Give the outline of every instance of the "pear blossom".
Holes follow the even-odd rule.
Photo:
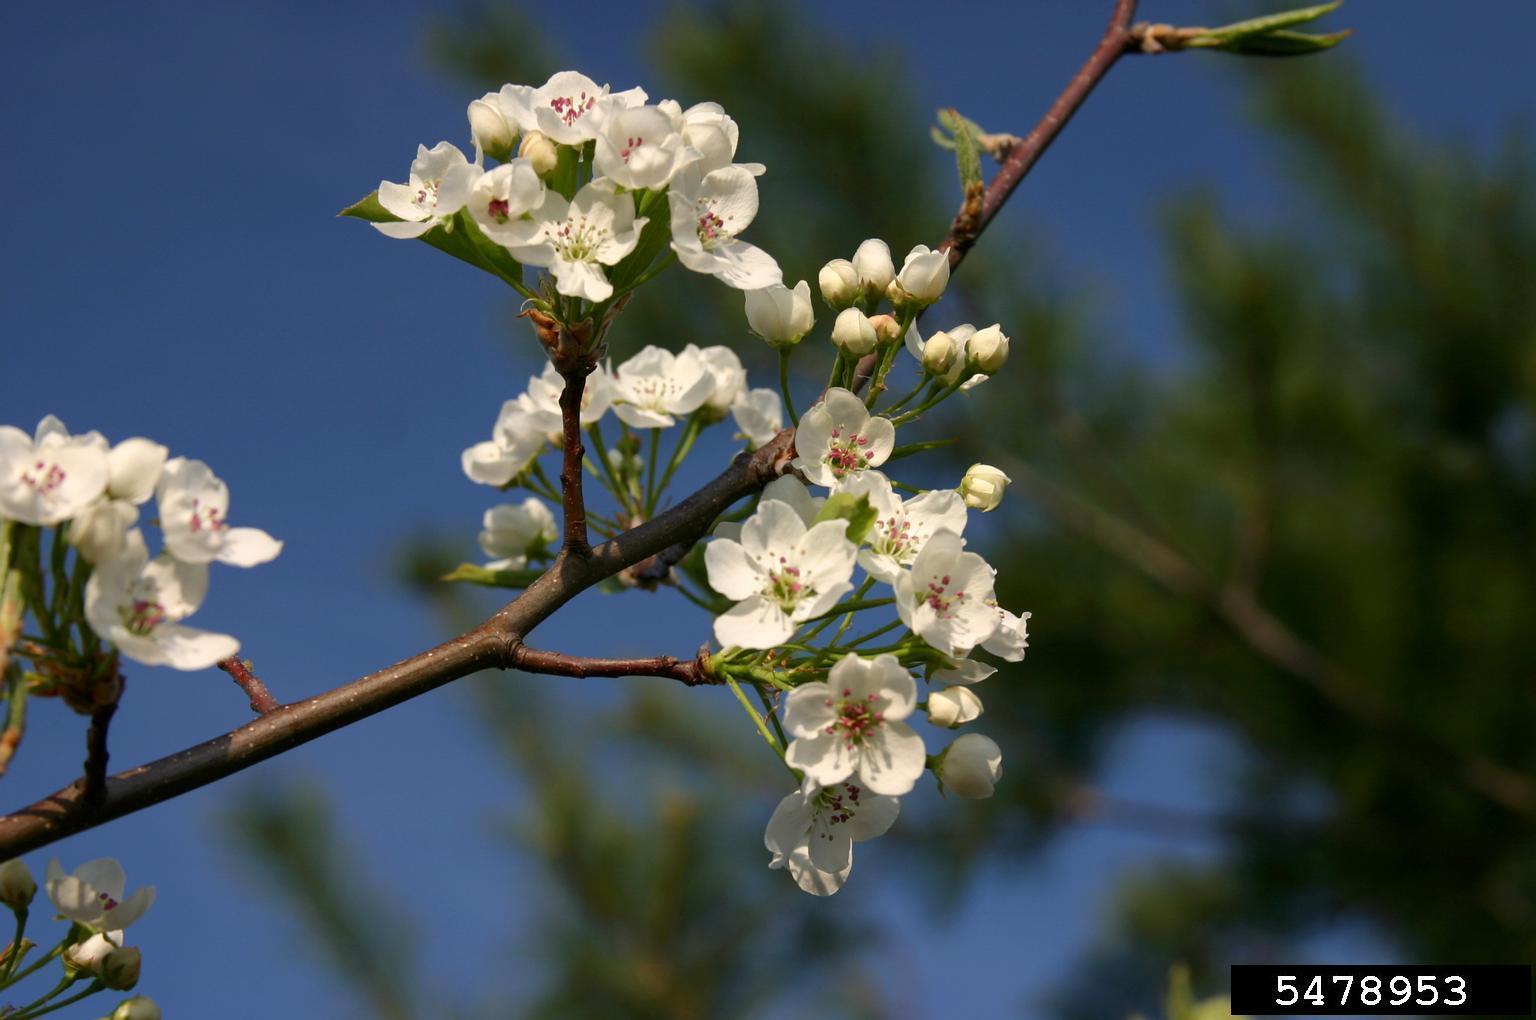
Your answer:
[[[684,165],[696,156],[668,113],[653,105],[614,110],[601,120],[596,140],[594,161],[597,173],[630,190],[665,188]]]
[[[138,505],[146,502],[156,489],[169,453],[165,446],[136,436],[116,444],[108,454],[109,480],[104,495],[74,516],[66,538],[89,563],[98,564],[114,557],[121,551],[127,533],[139,519]]]
[[[46,870],[45,889],[58,911],[67,918],[97,933],[109,932],[121,938],[121,930],[127,928],[148,910],[155,898],[154,886],[141,887],[125,897],[126,876],[119,862],[111,858],[100,858],[81,864],[72,874],[66,874],[57,859],[51,860]]]
[[[968,658],[955,658],[945,657],[941,663],[931,664],[926,675],[929,680],[949,684],[969,685],[981,682],[997,672],[997,667],[991,664]]]
[[[917,245],[910,250],[901,269],[887,287],[887,295],[897,307],[908,306],[925,307],[934,303],[941,297],[948,283],[950,272],[948,251],[932,251],[926,245]]]
[[[751,330],[773,347],[784,348],[797,344],[813,328],[814,320],[808,283],[802,280],[792,290],[781,284],[772,284],[767,287],[745,291],[745,313]]]
[[[132,989],[140,981],[142,962],[142,952],[138,947],[122,945],[112,950],[99,962],[96,975],[106,988],[119,991]]]
[[[0,516],[29,525],[52,526],[74,517],[105,493],[110,479],[109,455],[105,439],[95,432],[71,437],[60,421],[50,414],[41,420],[32,438],[15,426],[0,426]]]
[[[852,260],[852,265],[858,276],[866,298],[877,298],[884,295],[895,277],[895,269],[889,247],[884,240],[871,238],[866,240],[859,245]]]
[[[875,328],[863,311],[855,307],[849,307],[840,312],[835,320],[831,333],[832,342],[846,355],[855,358],[871,353],[876,347],[878,340]]]
[[[941,330],[935,332],[921,344],[919,359],[925,372],[940,377],[947,376],[955,366],[963,349],[949,334]]]
[[[487,93],[480,99],[472,101],[468,106],[467,115],[479,163],[481,152],[499,161],[506,160],[518,132],[515,122],[509,118],[498,93]]]
[[[227,486],[201,461],[178,457],[166,462],[156,489],[159,520],[167,550],[178,559],[188,563],[206,563],[213,560],[236,566],[251,566],[270,561],[280,553],[283,544],[260,529],[248,527],[231,528],[226,519],[229,498]]]
[[[26,909],[32,901],[37,891],[37,884],[25,862],[19,858],[13,858],[0,865],[0,903],[14,911]]]
[[[967,520],[966,508],[958,494],[952,490],[931,490],[906,500],[897,495],[889,478],[877,471],[871,470],[853,476],[837,485],[837,491],[866,496],[877,516],[865,538],[868,547],[859,551],[858,564],[872,577],[886,583],[893,583],[903,567],[909,567],[931,536],[939,530],[946,530],[958,535],[963,533]]]
[[[121,552],[128,532],[138,520],[139,514],[137,507],[126,501],[103,497],[97,500],[81,511],[70,523],[67,539],[90,564],[98,564],[114,558]]]
[[[98,634],[114,643],[125,656],[146,665],[165,665],[184,670],[201,670],[237,653],[240,643],[233,637],[188,627],[178,622],[195,612],[207,594],[208,568],[206,562],[190,562],[164,554],[151,561],[141,531],[134,529],[125,539],[122,551],[115,558],[98,565],[86,585],[84,608],[87,621]]]
[[[544,204],[546,188],[529,159],[517,158],[485,173],[476,179],[470,189],[466,208],[481,231],[492,240],[504,245],[526,243],[538,232],[538,225],[527,215]]]
[[[109,1020],[162,1020],[162,1012],[156,1003],[148,997],[140,995],[123,1001],[114,1011]]]
[[[613,376],[614,411],[621,420],[635,428],[660,428],[675,425],[677,415],[689,415],[708,400],[714,388],[714,378],[697,347],[676,354],[655,345],[646,347],[618,367]]]
[[[982,799],[992,797],[995,785],[1001,778],[1001,750],[995,742],[982,734],[968,733],[959,737],[937,757],[933,772],[945,789],[963,798]]]
[[[469,162],[456,146],[444,140],[430,150],[419,144],[417,157],[411,165],[408,181],[402,184],[385,181],[380,183],[377,194],[380,205],[401,221],[373,223],[376,229],[390,237],[406,239],[419,237],[450,218],[466,204],[472,184],[482,172],[481,168]]]
[[[807,528],[812,526],[826,501],[825,497],[813,496],[805,484],[793,475],[781,475],[766,485],[760,495],[760,502],[775,501],[787,504],[800,518]],[[740,541],[744,523],[739,521],[727,521],[717,525],[713,533],[715,537]]]
[[[574,70],[554,73],[542,87],[508,84],[500,90],[501,107],[523,132],[538,131],[554,141],[566,145],[579,145],[597,138],[602,119],[615,111],[641,105],[647,100],[646,92],[638,88],[612,94],[608,85],[599,86],[588,77]]]
[[[107,491],[108,497],[135,505],[141,505],[154,494],[168,456],[168,449],[162,445],[141,437],[124,440],[113,446],[108,455],[109,477]]]
[[[957,490],[963,499],[966,505],[984,512],[995,510],[1001,503],[1005,490],[1011,479],[999,469],[990,465],[978,463],[967,469]]]
[[[1027,612],[1016,615],[998,606],[996,610],[1000,618],[998,629],[991,637],[982,642],[982,647],[987,651],[1007,661],[1021,661],[1024,657],[1028,639],[1027,627],[1031,614]]]
[[[525,567],[530,557],[545,552],[558,535],[554,517],[547,505],[537,497],[530,496],[520,504],[501,504],[484,511],[483,528],[479,535],[479,545],[486,555],[493,558],[485,567],[492,570],[517,570]]]
[[[975,646],[992,638],[1001,623],[993,595],[994,571],[981,556],[963,550],[963,539],[953,531],[936,530],[915,557],[910,570],[899,573],[894,584],[897,612],[904,625],[940,652],[955,658],[965,658]]]
[[[1002,333],[999,324],[995,323],[976,332],[967,345],[968,367],[973,371],[989,375],[994,374],[1001,369],[1007,359],[1010,346],[1010,339]]]
[[[121,929],[114,931],[98,931],[82,941],[69,946],[63,954],[67,966],[94,976],[98,975],[102,964],[109,954],[123,946],[124,933]]]
[[[930,722],[937,726],[953,728],[975,720],[983,713],[983,707],[979,697],[967,686],[950,686],[930,694],[927,700],[927,709]]]
[[[531,409],[517,398],[504,403],[492,430],[492,439],[474,444],[461,454],[461,465],[466,475],[474,482],[502,487],[521,474],[544,449],[550,430],[547,419],[540,417],[541,409]],[[560,429],[557,406],[554,430]]]
[[[526,133],[519,145],[518,156],[528,160],[538,175],[542,178],[546,177],[557,168],[559,160],[558,146],[541,132],[535,130]]]
[[[835,259],[826,263],[818,273],[818,287],[826,303],[834,309],[840,310],[849,306],[859,300],[862,292],[862,287],[860,275],[851,262],[845,259]]]
[[[537,430],[548,436],[551,442],[558,444],[563,430],[563,419],[559,401],[565,385],[565,380],[551,363],[539,376],[531,377],[526,391],[516,399],[517,405],[529,415],[528,428]],[[579,418],[582,426],[589,426],[601,420],[611,406],[613,398],[613,388],[610,374],[599,370],[591,373],[585,381]]]
[[[801,788],[782,799],[771,816],[765,832],[765,845],[771,853],[770,868],[787,868],[801,890],[816,895],[831,895],[840,889],[852,869],[852,843],[876,838],[890,829],[899,814],[900,804],[898,798],[872,794],[851,780],[821,789],[808,780]]]
[[[737,238],[749,226],[759,209],[756,178],[745,168],[733,164],[701,175],[698,168],[691,167],[677,178],[668,192],[672,235],[671,246],[684,266],[693,271],[715,276],[728,285],[746,291],[782,282],[781,270],[774,259],[762,250]]]
[[[683,353],[694,352],[703,364],[712,382],[712,388],[703,406],[709,409],[716,419],[723,419],[737,399],[746,391],[746,372],[737,354],[728,346],[718,345],[702,348],[690,344],[685,346]]]
[[[512,255],[523,264],[548,268],[554,276],[559,293],[601,302],[612,296],[613,288],[601,267],[615,265],[633,250],[648,219],[635,216],[634,198],[616,193],[614,182],[601,177],[582,187],[570,202],[553,190],[547,191],[542,205],[533,212],[526,239],[504,244]]]
[[[823,399],[802,416],[796,432],[797,456],[792,463],[811,483],[829,487],[846,478],[884,463],[894,447],[895,427],[888,418],[871,417],[862,400],[846,388],[835,387],[827,390]]]
[[[785,751],[785,763],[804,772],[807,779],[826,787],[856,775],[860,786],[876,794],[898,796],[910,791],[924,770],[926,758],[922,738],[903,721],[916,706],[916,682],[895,657],[887,654],[868,659],[851,652],[832,667],[826,680],[801,684],[787,695],[783,726],[794,738]]]
[[[915,324],[909,328],[905,337],[905,345],[908,351],[924,365],[925,369],[933,373],[938,381],[947,386],[957,383],[970,365],[969,342],[978,331],[972,324],[963,323],[944,331],[936,332],[931,339],[939,337],[940,333],[947,337],[950,345],[948,350],[937,349],[932,356],[936,364],[941,360],[947,367],[943,372],[929,366],[926,343],[920,334]],[[963,391],[971,389],[990,378],[986,373],[974,372],[958,387]]]
[[[730,410],[740,434],[745,437],[754,449],[763,446],[783,429],[783,408],[781,396],[776,390],[767,388],[756,388],[738,394]]]
[[[674,129],[682,135],[691,151],[692,165],[699,173],[706,173],[732,165],[739,140],[739,130],[736,123],[719,104],[711,102],[699,103],[685,110],[674,100],[664,100],[657,106],[672,119]],[[761,175],[766,169],[761,163],[736,164],[753,176]]]
[[[790,638],[799,623],[830,609],[850,588],[857,548],[846,537],[847,520],[830,520],[809,525],[795,507],[778,500],[763,500],[754,514],[742,526],[739,539],[716,537],[705,549],[705,561],[710,587],[738,604],[715,620],[713,633],[722,646],[761,649],[770,648]]]

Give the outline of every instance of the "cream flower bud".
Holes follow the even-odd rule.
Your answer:
[[[96,933],[82,941],[69,946],[63,953],[63,962],[67,969],[96,976],[100,974],[101,966],[110,954],[121,948],[122,931],[106,933]]]
[[[529,160],[539,177],[546,177],[553,172],[558,164],[558,149],[554,142],[542,133],[536,130],[525,133],[518,149],[518,155]]]
[[[901,338],[900,323],[892,316],[888,314],[878,314],[870,317],[869,321],[876,331],[877,339],[881,345],[892,343]]]
[[[109,990],[131,990],[139,981],[141,969],[141,952],[138,947],[125,946],[111,950],[99,964],[98,977]]]
[[[986,512],[996,509],[1001,503],[1005,489],[1011,480],[1006,474],[996,467],[978,463],[968,468],[959,486],[958,490],[967,506]]]
[[[955,685],[932,693],[927,700],[927,709],[930,721],[935,725],[948,728],[953,728],[972,721],[982,715],[983,707],[978,696],[967,687]]]
[[[947,790],[958,796],[971,799],[983,799],[992,796],[995,785],[1001,777],[1001,750],[994,741],[981,734],[970,733],[959,737],[939,756],[933,767],[935,774]]]
[[[488,93],[483,97],[470,103],[467,111],[472,137],[477,148],[497,161],[504,162],[510,157],[512,144],[516,136],[516,127],[510,123],[500,107],[498,93]]]
[[[799,343],[814,325],[814,320],[808,283],[802,280],[792,290],[778,283],[761,289],[745,291],[745,313],[751,330],[774,347],[788,347]]]
[[[848,308],[840,312],[833,326],[832,339],[835,345],[848,355],[854,357],[861,357],[873,351],[876,347],[878,338],[874,327],[862,311],[856,308]]]
[[[1007,360],[1010,343],[1009,338],[1003,334],[998,324],[994,324],[975,333],[967,344],[967,362],[971,371],[990,375],[999,370]]]
[[[885,292],[896,275],[890,250],[885,241],[878,239],[868,239],[860,244],[853,257],[852,264],[858,276],[866,297],[877,297]]]
[[[953,368],[962,347],[945,331],[936,331],[922,344],[921,361],[925,371],[935,376],[943,376]]]
[[[127,532],[137,521],[139,514],[137,508],[124,500],[102,499],[88,507],[72,521],[67,537],[68,543],[75,546],[86,561],[94,565],[104,563],[116,557],[124,548]]]
[[[37,884],[24,861],[19,858],[15,858],[0,864],[0,903],[14,911],[19,911],[28,907],[37,892]]]
[[[823,298],[830,307],[840,310],[849,306],[859,299],[861,288],[859,274],[851,262],[845,259],[834,259],[825,264],[818,274],[818,286]]]
[[[110,1020],[162,1020],[162,1012],[153,1000],[145,996],[136,996],[121,1003],[111,1015]]]
[[[913,306],[920,308],[933,304],[941,297],[948,283],[950,271],[947,251],[931,251],[925,245],[917,245],[909,252],[901,270],[887,289],[887,295],[898,308]]]

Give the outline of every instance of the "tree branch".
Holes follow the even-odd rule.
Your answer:
[[[282,707],[260,678],[253,673],[247,663],[236,656],[232,656],[217,663],[217,667],[229,674],[236,684],[244,690],[249,700],[250,708],[261,716]]]
[[[707,670],[708,648],[704,646],[694,660],[680,660],[672,656],[622,659],[618,658],[591,658],[537,650],[521,645],[512,654],[512,667],[537,674],[578,678],[598,677],[654,676],[675,679],[689,686],[721,683]]]
[[[582,441],[581,409],[586,377],[594,367],[583,360],[562,374],[565,384],[559,399],[563,431],[563,463],[560,477],[563,501],[564,523],[564,547],[572,556],[585,557],[590,551],[583,488],[583,461],[585,450]]]

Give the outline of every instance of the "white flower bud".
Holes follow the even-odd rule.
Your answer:
[[[927,709],[930,721],[937,726],[952,728],[973,721],[982,714],[983,706],[978,696],[966,686],[951,686],[932,693],[927,700]]]
[[[998,371],[1006,361],[1009,353],[1010,340],[1001,330],[998,324],[994,324],[975,333],[968,342],[967,349],[968,366],[972,371],[990,375]]]
[[[83,941],[69,946],[62,955],[66,968],[96,976],[100,974],[100,967],[110,954],[120,948],[123,935],[121,931],[106,933],[96,933]]]
[[[908,253],[902,269],[887,289],[887,295],[898,308],[913,306],[920,308],[933,304],[941,297],[948,283],[950,270],[947,251],[932,251],[923,245],[917,245]]]
[[[868,239],[861,243],[853,256],[852,264],[858,276],[866,297],[877,297],[885,292],[896,275],[890,250],[885,241],[878,239]]]
[[[507,119],[500,106],[498,93],[488,93],[483,97],[470,103],[468,109],[468,116],[472,137],[477,148],[498,162],[505,162],[511,154],[511,148],[516,135],[516,128]]]
[[[982,799],[992,796],[995,785],[1001,777],[1001,753],[997,743],[982,734],[969,733],[956,739],[939,757],[933,767],[937,777],[948,791],[965,798]]]
[[[136,996],[121,1003],[113,1013],[110,1020],[162,1020],[162,1013],[158,1006],[149,998],[145,996]]]
[[[899,320],[888,314],[878,314],[870,317],[869,321],[875,330],[878,342],[882,345],[892,343],[901,338],[901,330]]]
[[[851,262],[845,259],[834,259],[825,264],[818,274],[818,287],[825,301],[830,307],[840,310],[849,306],[860,298],[860,276]]]
[[[1005,489],[1011,480],[1006,474],[996,467],[978,463],[968,468],[959,486],[958,490],[967,506],[986,512],[996,509],[1001,503]]]
[[[0,864],[0,903],[14,911],[18,911],[27,908],[37,893],[37,884],[24,861],[19,858],[15,858]]]
[[[529,131],[524,136],[518,150],[518,155],[529,160],[535,171],[541,177],[546,177],[555,170],[558,164],[558,149],[554,142],[539,131]]]
[[[125,946],[111,950],[99,964],[98,977],[109,990],[131,990],[139,981],[142,961],[140,948],[132,946]]]
[[[861,357],[873,351],[877,344],[877,335],[874,327],[862,311],[856,308],[848,308],[839,313],[832,330],[832,340],[843,352],[852,357]]]
[[[87,507],[71,522],[66,540],[77,548],[86,561],[94,565],[100,565],[116,557],[124,548],[127,533],[139,517],[138,508],[123,500],[101,499]]]
[[[960,351],[960,346],[946,331],[936,331],[922,344],[921,361],[925,371],[936,376],[945,376],[954,366]]]
[[[800,342],[814,325],[814,320],[808,283],[802,280],[792,290],[778,283],[761,289],[745,291],[745,313],[751,330],[774,347],[789,347]]]

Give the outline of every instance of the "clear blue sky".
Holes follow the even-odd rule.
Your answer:
[[[143,433],[208,462],[231,484],[233,520],[263,527],[289,543],[277,563],[248,572],[218,568],[201,624],[237,633],[281,698],[296,698],[410,654],[438,638],[434,622],[393,582],[386,553],[411,529],[459,530],[468,554],[488,492],[464,480],[457,459],[536,366],[507,357],[503,287],[420,246],[388,240],[333,213],[384,178],[399,179],[418,142],[465,139],[464,105],[478,94],[436,74],[420,57],[423,19],[446,3],[150,3],[21,6],[9,11],[0,45],[0,114],[10,154],[0,165],[9,216],[0,285],[0,421],[29,427],[45,412],[116,438]],[[478,981],[520,919],[507,896],[489,902],[478,890],[505,880],[505,855],[484,824],[484,804],[516,800],[466,719],[463,699],[446,689],[241,776],[57,846],[66,864],[105,854],[123,859],[133,880],[157,882],[161,900],[133,934],[146,951],[145,988],[175,1017],[356,1016],[295,940],[296,927],[258,894],[216,839],[211,817],[244,789],[290,775],[324,777],[371,872],[428,922],[431,970],[442,986]],[[1118,69],[1028,183],[1007,215],[1047,229],[1069,272],[1095,280],[1105,296],[1105,325],[1139,351],[1166,354],[1176,331],[1152,228],[1157,199],[1194,183],[1216,183],[1261,215],[1275,215],[1273,155],[1241,119],[1241,95],[1217,58],[1134,60]],[[1064,839],[1036,870],[989,873],[960,915],[934,928],[894,862],[863,851],[855,882],[881,888],[880,911],[900,920],[913,1017],[940,1015],[950,973],[971,975],[970,1016],[1017,1015],[1030,996],[1046,991],[1095,928],[1116,875],[1151,853],[1202,851],[1088,828]],[[825,30],[905,46],[917,89],[930,106],[955,104],[989,127],[1024,132],[1099,34],[1107,2],[916,3],[838,4]],[[1347,48],[1414,127],[1481,145],[1533,109],[1527,51],[1536,9],[1520,0],[1471,4],[1355,0],[1339,20],[1360,30]],[[242,723],[245,706],[222,674],[136,669],[113,735],[116,766],[147,760]],[[1109,789],[1170,804],[1204,804],[1229,746],[1180,724],[1156,720],[1134,728],[1104,780]],[[11,808],[72,778],[81,759],[82,721],[44,704],[0,795]],[[646,84],[636,40],[656,8],[640,2],[623,8],[582,7],[584,37],[564,40],[599,80]],[[704,622],[657,599],[630,598],[610,653],[693,647]],[[1143,15],[1165,21],[1208,21],[1207,4],[1147,0]],[[539,632],[546,647],[575,646],[578,628],[564,617]],[[464,931],[484,933],[480,960],[464,959]],[[1280,5],[1245,1],[1228,6],[1255,14]]]

